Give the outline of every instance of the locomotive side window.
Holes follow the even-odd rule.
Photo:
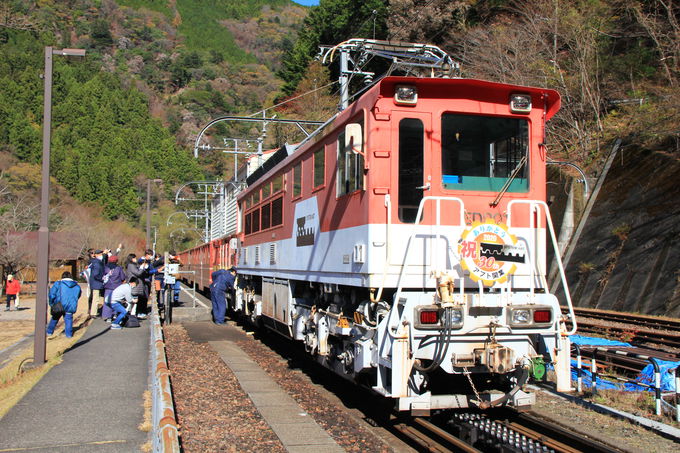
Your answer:
[[[513,172],[528,153],[528,120],[517,118],[489,117],[447,113],[442,115],[442,184],[445,189],[458,190],[499,191]],[[523,164],[510,186],[508,192],[528,192],[528,165]]]
[[[314,177],[313,188],[317,188],[323,185],[325,181],[325,149],[323,148],[314,153],[313,157],[314,163]]]
[[[269,228],[271,224],[270,209],[271,204],[267,203],[262,206],[261,211],[261,229],[264,230]]]
[[[423,191],[416,188],[423,185],[424,126],[422,120],[411,118],[404,118],[399,123],[399,188],[398,213],[400,221],[407,223],[415,222],[419,205],[423,196]]]
[[[272,186],[272,193],[275,194],[280,191],[283,190],[283,174],[279,174],[273,179]]]
[[[257,209],[252,212],[252,232],[255,233],[259,231],[260,229],[260,211],[261,210]]]
[[[280,225],[283,223],[283,197],[280,197],[273,200],[271,204],[271,225],[272,227]]]
[[[345,134],[344,132],[339,135],[337,142],[337,197],[356,191],[363,189],[363,177],[364,159],[362,155],[354,152],[349,147],[345,148]],[[363,142],[359,151],[364,152]],[[363,122],[360,123],[363,131]]]
[[[293,169],[293,195],[292,193],[293,198],[296,198],[302,195],[302,174],[301,163],[298,163]]]
[[[252,233],[252,214],[250,213],[245,215],[245,234],[247,235]]]

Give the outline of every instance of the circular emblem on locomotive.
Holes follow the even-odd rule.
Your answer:
[[[508,227],[504,224],[498,224],[491,221],[486,223],[475,222],[471,227],[463,232],[458,248],[458,252],[461,259],[461,266],[470,272],[470,277],[475,281],[481,280],[485,286],[490,286],[507,281],[508,276],[514,273],[517,268],[517,263],[525,263],[526,251],[524,244],[519,242],[515,236],[509,233]]]

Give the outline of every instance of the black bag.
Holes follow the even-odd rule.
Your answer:
[[[61,302],[58,302],[50,306],[50,312],[53,319],[57,319],[65,314],[65,310]]]
[[[140,323],[138,319],[134,314],[128,313],[121,323],[124,327],[129,328],[131,328],[140,327]]]

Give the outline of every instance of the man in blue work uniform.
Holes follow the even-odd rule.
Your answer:
[[[214,323],[220,325],[225,324],[226,305],[225,294],[227,290],[233,290],[235,280],[236,270],[233,266],[228,271],[222,270],[215,271],[211,274],[212,282],[210,286],[210,291],[212,306],[213,307],[212,311]]]

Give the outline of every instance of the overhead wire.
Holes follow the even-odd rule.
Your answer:
[[[250,115],[249,116],[253,117],[260,114],[267,112],[267,111],[278,107],[285,104],[303,97],[328,87],[334,84],[340,83],[338,81],[334,81],[322,86],[306,92],[294,97],[274,105],[261,110]]]

